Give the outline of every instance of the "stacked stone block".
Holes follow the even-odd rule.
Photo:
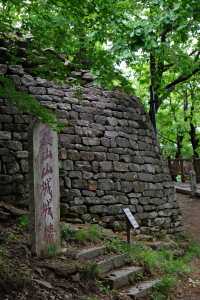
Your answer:
[[[129,207],[139,221],[143,231],[147,232],[157,231],[176,232],[181,230],[180,214],[175,197],[174,189],[166,162],[162,160],[149,118],[145,113],[137,98],[128,96],[117,91],[113,92],[106,91],[90,83],[80,87],[72,87],[67,85],[59,86],[42,78],[35,78],[25,73],[21,67],[17,66],[4,67],[5,73],[13,79],[17,87],[33,95],[43,105],[55,111],[60,121],[64,123],[65,127],[59,136],[59,149],[61,196],[61,213],[68,222],[98,222],[110,227],[117,227],[124,219],[122,212],[122,207]],[[28,126],[32,117],[20,113],[13,107],[9,105],[7,99],[0,99],[0,195],[1,199],[8,201],[15,201],[20,205],[24,200],[28,201],[27,193],[28,185]],[[86,78],[86,72],[82,72],[81,76]]]

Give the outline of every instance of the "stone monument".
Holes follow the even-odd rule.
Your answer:
[[[59,178],[58,155],[58,140],[57,133],[54,131],[47,125],[40,122],[36,122],[33,127],[32,140],[32,148],[31,163],[32,167],[31,174],[32,172],[31,207],[31,213],[32,219],[31,224],[32,228],[31,232],[32,238],[32,251],[38,256],[46,256],[55,255],[60,250],[60,231],[59,227],[60,215],[60,205]]]

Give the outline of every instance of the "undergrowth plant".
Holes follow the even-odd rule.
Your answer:
[[[59,123],[54,113],[48,109],[44,107],[31,95],[25,92],[16,90],[14,83],[8,77],[1,75],[0,76],[0,97],[8,99],[12,105],[16,106],[19,110],[26,113],[30,113],[38,119],[44,123],[46,123],[54,130],[58,131],[58,132],[64,128],[63,124]]]
[[[97,225],[92,225],[86,229],[84,228],[80,229],[75,232],[75,240],[79,241],[80,242],[87,242],[85,241],[92,242],[97,242],[99,240],[103,239],[103,233],[101,227]]]
[[[25,230],[28,229],[29,225],[29,219],[28,215],[23,215],[19,217],[18,220],[18,225],[21,229]]]
[[[176,285],[177,281],[177,277],[173,275],[164,275],[160,281],[160,282],[156,284],[156,285],[153,289],[153,291],[151,295],[151,299],[154,300],[166,300],[168,297],[169,293],[173,288]]]
[[[75,229],[73,228],[67,224],[61,224],[60,230],[61,234],[61,239],[69,241],[69,240],[73,240],[75,236]]]
[[[179,257],[176,256],[176,252],[172,249],[165,249],[155,250],[141,243],[136,243],[130,245],[123,241],[116,239],[112,239],[114,240],[108,242],[108,249],[111,251],[128,255],[129,259],[136,264],[142,265],[149,274],[160,276],[161,280],[156,286],[153,293],[153,300],[159,300],[166,299],[169,292],[175,285],[178,279],[182,277],[191,272],[191,268],[189,264],[194,257],[200,257],[200,245],[192,241],[189,242],[187,247],[183,256]],[[177,242],[177,247],[181,247],[181,243],[180,246]]]
[[[65,224],[64,224],[62,225],[61,226],[61,238],[65,240],[72,241],[76,241],[81,243],[92,242],[96,242],[102,240],[104,236],[103,232],[100,226],[96,225],[92,225],[87,228],[75,229],[69,225]]]
[[[84,266],[84,267],[81,272],[81,277],[85,280],[90,280],[90,279],[94,280],[98,276],[99,272],[99,268],[97,264],[95,263],[97,262],[91,262]]]

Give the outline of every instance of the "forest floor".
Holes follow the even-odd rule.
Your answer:
[[[183,224],[185,231],[188,236],[196,241],[200,242],[200,197],[196,198],[192,198],[191,196],[177,193],[177,198],[183,217]],[[200,300],[200,259],[197,258],[192,261],[191,265],[193,270],[185,280],[181,281],[178,285],[174,293],[174,299],[189,300]]]
[[[8,217],[7,212],[2,211],[0,206],[0,300],[89,300],[111,300],[119,299],[111,294],[106,293],[105,287],[96,285],[93,276],[93,269],[84,269],[86,266],[77,265],[77,262],[71,257],[61,256],[58,260],[54,259],[54,267],[51,261],[32,257],[30,247],[28,228],[26,222],[23,218]],[[165,298],[150,298],[154,300],[166,299],[174,300],[178,299],[183,300],[200,300],[200,258],[194,258],[191,263],[192,271],[183,276],[177,283],[176,288],[172,289],[170,295]],[[183,223],[185,230],[187,236],[200,243],[200,198],[191,198],[190,196],[177,193],[177,197],[183,216]],[[85,244],[79,243],[75,246],[79,248],[96,244],[103,243],[100,241]],[[107,235],[118,236],[108,230]],[[64,232],[69,236],[70,232]],[[93,232],[94,235],[99,232]]]

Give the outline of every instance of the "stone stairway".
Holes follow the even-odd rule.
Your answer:
[[[131,265],[130,261],[125,254],[113,254],[107,253],[106,247],[102,246],[82,250],[76,254],[76,258],[82,261],[89,261],[96,262],[98,269],[98,278],[108,286],[112,289],[119,290],[119,299],[148,299],[148,296],[152,289],[160,280],[156,279],[144,280],[143,277],[144,271],[143,267]]]

